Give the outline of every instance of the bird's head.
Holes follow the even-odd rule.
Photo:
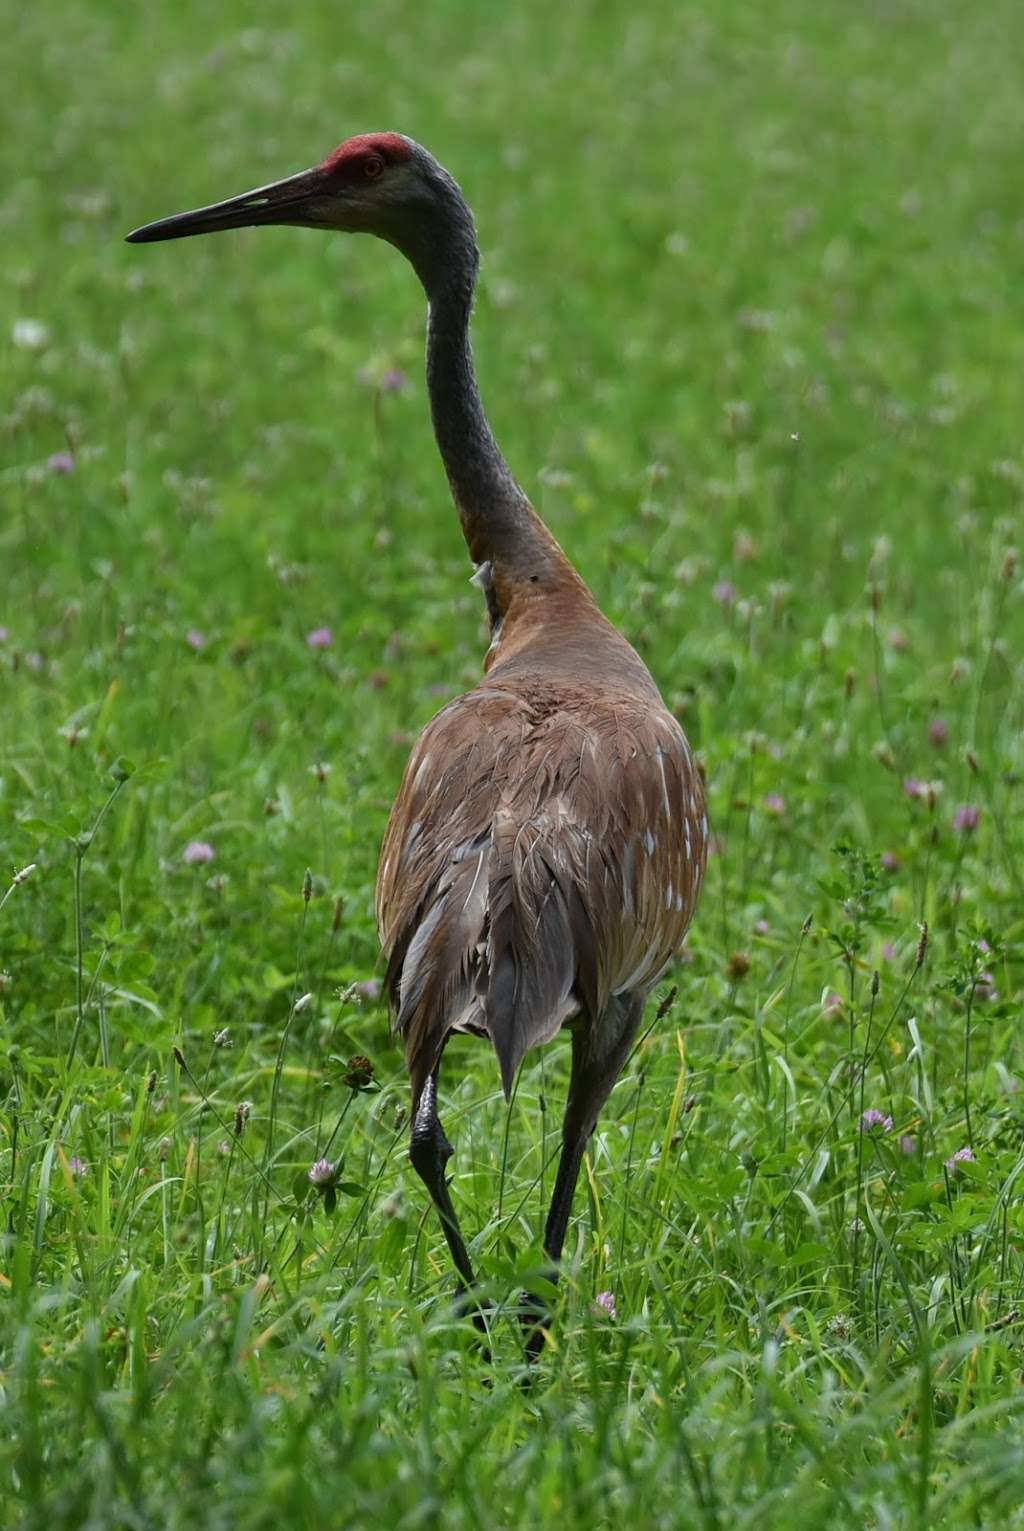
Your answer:
[[[253,225],[284,224],[374,234],[399,247],[420,269],[437,240],[438,220],[464,222],[471,236],[473,223],[457,185],[430,154],[412,140],[395,132],[363,134],[346,140],[319,164],[286,178],[220,202],[144,225],[126,236],[130,243],[155,242]]]

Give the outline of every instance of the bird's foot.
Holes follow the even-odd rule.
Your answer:
[[[525,1360],[530,1367],[537,1361],[546,1343],[548,1329],[551,1322],[551,1314],[548,1304],[534,1293],[523,1291],[520,1298],[518,1314],[523,1334]]]
[[[482,1301],[478,1289],[468,1287],[460,1284],[454,1302],[455,1313],[460,1317],[470,1316],[480,1338],[478,1343],[482,1357],[489,1365],[491,1358],[489,1342],[494,1313],[493,1303]]]

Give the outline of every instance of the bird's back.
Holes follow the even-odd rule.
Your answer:
[[[515,646],[475,689],[451,702],[427,725],[413,751],[383,844],[376,900],[391,1002],[404,1044],[416,1100],[452,1029],[488,1034],[498,1056],[507,1094],[526,1049],[550,1038],[571,1017],[595,1026],[614,994],[647,992],[679,947],[697,902],[706,856],[707,825],[702,782],[681,728],[663,704],[642,660],[602,617],[540,643]]]

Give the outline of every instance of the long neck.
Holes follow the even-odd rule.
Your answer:
[[[472,226],[467,214],[467,225],[454,227],[419,271],[429,300],[427,348],[427,380],[434,430],[472,560],[479,564],[489,560],[513,576],[526,577],[566,561],[510,471],[486,419],[475,375],[469,331],[478,260]]]

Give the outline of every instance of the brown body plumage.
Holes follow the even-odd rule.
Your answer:
[[[507,1095],[526,1049],[550,1039],[568,1021],[579,1029],[599,1028],[612,996],[647,992],[679,948],[693,912],[703,873],[707,829],[701,781],[687,742],[638,656],[602,616],[584,587],[568,579],[564,605],[554,614],[546,602],[519,619],[526,632],[506,659],[500,639],[487,676],[476,689],[449,704],[425,729],[413,751],[383,844],[377,894],[379,926],[388,965],[387,983],[417,1102],[424,1082],[437,1066],[450,1030],[474,1031],[491,1038]]]
[[[437,1085],[442,1052],[453,1030],[483,1034],[494,1046],[507,1096],[526,1051],[568,1026],[572,1037],[572,1066],[560,1160],[543,1241],[553,1263],[560,1257],[584,1148],[632,1046],[649,990],[679,948],[698,898],[706,858],[707,830],[702,783],[686,740],[639,656],[606,618],[513,477],[490,431],[477,388],[468,334],[479,257],[472,218],[457,185],[425,149],[391,132],[351,138],[313,169],[222,203],[146,226],[128,237],[141,243],[250,224],[285,223],[375,234],[401,249],[413,265],[429,297],[427,377],[435,434],[491,621],[492,639],[481,684],[443,709],[426,727],[413,752],[385,837],[376,893],[390,1002],[405,1049],[414,1095],[411,1158],[438,1208],[446,1238],[465,1286],[475,1281],[444,1170],[452,1151],[437,1115]]]

